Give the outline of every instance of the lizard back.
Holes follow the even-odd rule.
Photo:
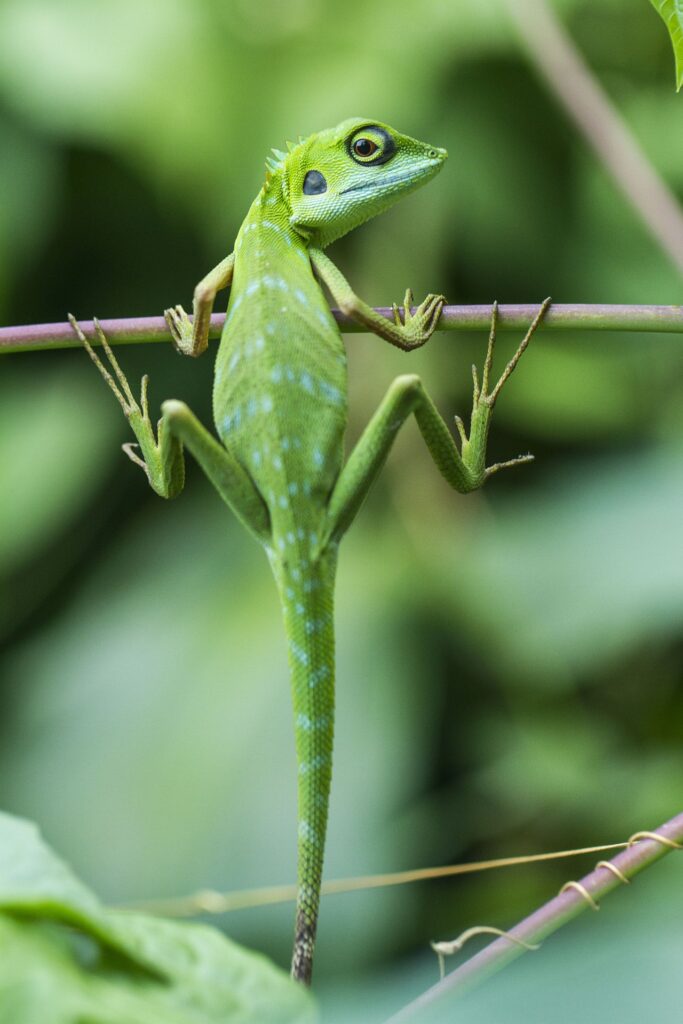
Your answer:
[[[290,227],[287,207],[265,187],[254,202],[239,232],[235,247],[235,267],[226,321],[216,363],[214,391],[214,414],[218,435],[251,476],[270,511],[274,542],[280,547],[303,539],[300,535],[304,529],[316,543],[325,516],[325,505],[341,467],[347,412],[347,367],[343,340],[318,283],[314,277],[304,240]],[[305,546],[310,550],[311,539],[308,535]]]

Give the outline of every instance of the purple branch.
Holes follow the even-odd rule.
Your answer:
[[[420,1010],[439,1008],[442,1020],[452,1020],[452,1004],[458,995],[471,988],[525,952],[523,947],[505,938],[499,938],[488,945],[391,1018],[385,1024],[401,1024],[418,1019]],[[580,885],[597,905],[602,897],[624,884],[618,873],[628,880],[676,847],[683,849],[683,812],[655,831],[670,843],[644,838],[625,849],[609,861],[615,870],[597,866],[594,870],[580,879]],[[530,945],[537,944],[572,919],[591,907],[586,897],[575,888],[562,892],[508,931],[509,935]]]
[[[543,329],[603,330],[683,333],[683,306],[553,304],[544,318]],[[0,328],[0,353],[35,350],[79,347],[69,322]],[[163,317],[140,317],[136,318],[102,320],[101,324],[110,342],[115,345],[154,342],[170,342],[170,335]],[[455,331],[488,330],[492,310],[489,305],[450,305],[443,308],[438,330]],[[499,325],[501,329],[526,329],[538,310],[538,303],[499,306]],[[344,333],[360,333],[365,329],[336,309],[333,314]],[[214,314],[211,319],[210,338],[219,338],[224,322],[225,314]],[[81,321],[82,328],[90,338],[93,334],[93,321]],[[391,309],[380,306],[376,311],[389,318],[393,317]]]

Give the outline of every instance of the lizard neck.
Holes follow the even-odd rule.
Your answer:
[[[282,196],[275,190],[264,187],[254,200],[240,229],[235,244],[235,266],[231,294],[239,295],[240,291],[253,283],[255,276],[285,271],[290,278],[310,279],[311,271],[306,241],[290,224],[290,211]]]
[[[305,246],[305,242],[302,236],[290,223],[291,212],[286,200],[279,175],[264,186],[253,201],[239,232],[236,242],[236,253],[241,248],[241,244],[250,233],[257,230],[265,223],[275,225],[292,244]]]

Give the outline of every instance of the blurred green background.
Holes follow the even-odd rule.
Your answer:
[[[0,0],[0,324],[151,314],[190,298],[195,282],[226,253],[260,184],[269,148],[356,114],[379,118],[450,151],[447,167],[430,186],[336,245],[332,254],[366,301],[388,305],[410,284],[418,295],[441,290],[454,302],[530,301],[669,303],[681,300],[681,280],[537,78],[500,3],[367,0]],[[536,338],[495,413],[492,459],[532,449],[538,461],[465,499],[451,493],[435,471],[413,423],[408,425],[342,550],[338,591],[338,725],[327,878],[616,841],[680,812],[683,769],[683,576],[680,523],[683,506],[683,349],[678,336],[546,334]],[[274,587],[262,553],[230,517],[193,464],[182,499],[165,506],[120,452],[127,425],[82,351],[3,356],[0,368],[0,643],[0,807],[39,821],[48,839],[107,901],[118,902],[290,882],[295,872],[295,767],[285,648]],[[428,943],[478,923],[507,926],[592,864],[583,860],[326,899],[320,929],[317,977],[329,1019],[378,1020],[438,977]],[[675,962],[683,952],[679,865],[671,862],[487,989],[467,1019],[545,1021],[620,1019],[674,1006]],[[682,115],[667,32],[646,0],[557,0],[552,4],[663,177],[683,196]],[[352,441],[359,434],[394,374],[416,370],[447,417],[470,408],[469,364],[483,356],[484,335],[438,334],[420,353],[404,356],[370,335],[349,336]],[[212,356],[194,363],[151,344],[120,353],[132,380],[149,371],[153,402],[182,397],[209,424]],[[292,908],[245,910],[220,922],[232,936],[288,963]],[[513,341],[501,337],[501,365]]]

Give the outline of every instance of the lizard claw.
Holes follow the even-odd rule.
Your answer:
[[[491,386],[491,377],[498,316],[498,303],[493,302],[489,340],[480,382],[476,366],[472,366],[473,386],[473,401],[469,439],[461,420],[456,416],[456,426],[461,440],[463,461],[467,461],[478,487],[491,476],[505,469],[533,462],[533,455],[527,454],[486,467],[485,462],[488,425],[497,399],[503,387],[516,367],[530,340],[540,325],[552,301],[548,297],[540,306],[522,341],[495,384]]]
[[[148,450],[157,447],[152,424],[149,416],[148,389],[149,378],[146,374],[142,377],[139,401],[134,395],[127,378],[120,366],[97,317],[93,320],[96,337],[104,353],[104,360],[100,358],[73,315],[69,313],[69,320],[73,329],[102,377],[114,394],[122,409],[125,416],[137,437],[140,444],[128,443],[122,445],[122,449],[131,460],[143,469],[151,483],[149,467],[144,459],[138,456],[135,449]]]
[[[171,336],[172,342],[176,350],[182,354],[192,354],[193,324],[181,304],[174,307],[164,310],[164,317],[168,326]]]
[[[494,387],[490,389],[490,376],[492,365],[498,317],[498,303],[494,301],[492,309],[490,336],[482,376],[482,384],[479,399],[493,407],[500,392],[516,367],[529,342],[541,323],[552,301],[548,296],[541,304],[525,335],[511,359],[506,366]],[[476,375],[475,377],[475,393],[476,391]]]
[[[127,418],[133,413],[140,411],[127,379],[122,371],[97,318],[93,321],[98,342],[104,351],[106,360],[113,371],[113,375],[99,356],[82,330],[79,323],[71,313],[67,315],[74,331],[86,350],[90,358],[114,394]],[[146,387],[143,382],[143,395]]]
[[[403,324],[401,321],[398,307],[395,303],[393,307],[395,323],[402,328],[402,334],[407,348],[411,349],[419,347],[426,343],[434,332],[437,326],[443,307],[446,302],[445,296],[431,293],[412,312],[413,298],[412,290],[408,288],[405,294],[403,309]]]

